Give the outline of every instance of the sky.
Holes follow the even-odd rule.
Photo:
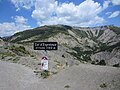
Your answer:
[[[114,25],[120,27],[120,0],[0,0],[0,37],[9,36],[14,34],[15,33],[25,30],[46,25],[52,25],[63,24],[72,26],[83,27],[92,27],[106,25]]]

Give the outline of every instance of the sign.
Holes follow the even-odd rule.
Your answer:
[[[46,56],[44,57],[42,57],[41,64],[41,70],[48,70],[48,57]]]
[[[34,42],[34,50],[57,50],[58,49],[58,45],[57,42]]]

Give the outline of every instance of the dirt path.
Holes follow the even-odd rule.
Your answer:
[[[48,81],[48,83],[52,82],[53,83],[48,85],[50,85],[50,90],[120,90],[120,69],[106,66],[97,66],[81,64],[78,66],[74,66],[69,68],[69,69],[61,71],[60,73],[56,75]]]
[[[15,64],[6,62],[0,61],[0,90],[38,90],[36,89],[38,84],[41,88],[39,89],[44,90],[45,86],[43,82],[40,82],[40,79],[38,83],[38,79],[35,75],[32,70],[28,68],[18,64]]]
[[[35,75],[32,70],[28,68],[21,65],[11,63],[0,61],[0,90],[120,90],[120,69],[106,66],[96,66],[84,64],[80,64],[79,66],[73,66],[67,69],[62,71],[60,73],[53,75],[55,76],[49,77],[50,78],[44,80],[42,79],[38,79]]]

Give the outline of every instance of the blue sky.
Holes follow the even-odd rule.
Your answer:
[[[5,36],[9,36],[14,34],[14,33],[28,29],[29,29],[45,25],[63,24],[68,25],[81,27],[79,26],[90,26],[90,27],[94,26],[109,25],[113,24],[120,27],[120,0],[0,0],[0,35],[1,37]]]

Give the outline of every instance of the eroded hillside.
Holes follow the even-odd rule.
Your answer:
[[[47,54],[49,58],[50,65],[49,66],[51,71],[56,72],[63,69],[74,65],[78,65],[80,62],[85,63],[90,63],[98,65],[108,65],[120,67],[120,28],[113,26],[90,27],[74,27],[63,25],[54,25],[50,26],[46,26],[40,27],[34,29],[28,30],[14,34],[14,35],[3,40],[9,43],[8,48],[7,47],[4,51],[5,53],[2,52],[2,59],[5,60],[9,61],[11,60],[31,67],[34,69],[39,69],[39,65],[38,64],[40,61],[42,56],[43,56]],[[33,50],[33,42],[36,41],[51,41],[58,42],[58,50],[56,51],[47,51],[47,53],[43,51],[38,51]],[[10,54],[5,56],[6,51],[7,53],[10,52],[8,53]]]

